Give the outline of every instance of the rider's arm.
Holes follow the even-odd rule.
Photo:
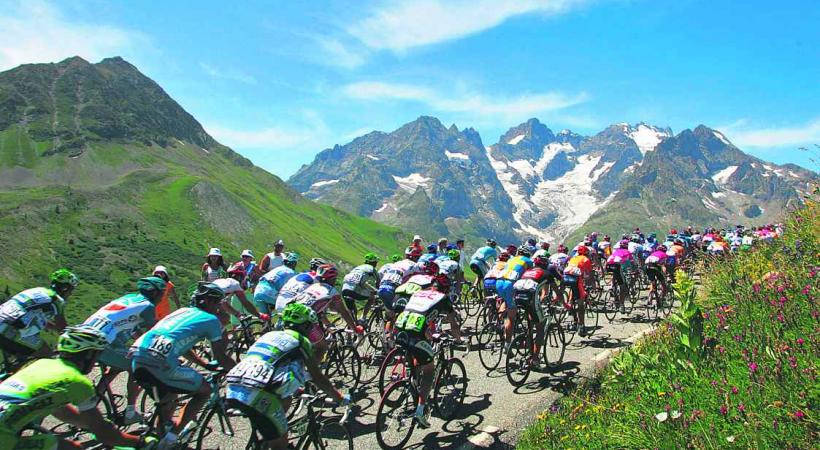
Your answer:
[[[235,309],[230,303],[230,296],[227,296],[221,300],[220,304],[221,308],[238,319],[242,317],[241,312]]]
[[[313,383],[328,395],[332,396],[337,402],[342,403],[344,400],[344,396],[337,390],[336,390],[323,372],[313,358],[305,358],[305,365],[312,378]]]
[[[244,291],[237,291],[235,294],[245,309],[247,311],[254,316],[259,317],[260,315],[257,309],[247,298]]]
[[[53,321],[46,324],[46,328],[57,331],[61,331],[66,328],[67,322],[63,314],[60,314],[54,317]]]
[[[206,361],[200,357],[192,350],[183,355],[184,358],[193,363],[203,368],[207,366],[207,361]]]
[[[221,339],[219,340],[211,342],[212,353],[221,366],[227,370],[232,368],[235,366],[235,362],[227,354],[227,345],[225,341]]]
[[[78,410],[74,405],[67,405],[58,409],[52,413],[53,416],[62,421],[91,432],[95,435],[96,439],[104,444],[115,446],[128,446],[132,447],[139,446],[140,442],[140,437],[133,435],[124,433],[120,431],[112,424],[104,419],[104,418],[97,408],[92,408],[82,411]]]
[[[329,302],[329,307],[340,314],[350,330],[354,330],[356,326],[355,322],[350,312],[347,308],[345,304],[341,301],[341,297],[336,296]]]

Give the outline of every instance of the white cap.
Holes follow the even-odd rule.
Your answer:
[[[241,255],[242,257],[247,256],[253,258],[254,256],[251,251],[250,249],[246,249],[242,251]]]
[[[159,266],[156,266],[153,272],[154,273],[161,272],[167,274],[168,274],[168,271],[166,267],[161,265],[157,265]]]
[[[414,241],[419,240],[419,241],[423,239],[422,238],[420,235],[415,235],[413,239]]]
[[[273,245],[278,246],[283,246],[285,245],[283,241],[283,240],[280,239]]]
[[[207,256],[222,256],[221,250],[218,248],[211,248]]]

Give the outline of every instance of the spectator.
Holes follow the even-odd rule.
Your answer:
[[[283,265],[284,257],[284,252],[285,244],[281,239],[274,244],[273,252],[266,254],[256,268],[257,276],[260,276],[279,266]]]
[[[440,255],[446,255],[448,251],[447,245],[449,244],[447,238],[443,238],[443,237],[438,240],[438,246],[437,253]]]
[[[254,285],[258,278],[254,276],[255,270],[257,265],[254,259],[254,255],[252,253],[250,249],[244,249],[241,254],[241,260],[235,264],[240,264],[245,271],[245,276],[243,284],[243,288],[246,289],[250,288],[253,283]]]
[[[413,248],[417,249],[423,253],[424,252],[424,248],[422,244],[422,237],[419,235],[415,235],[411,244],[410,245],[411,248]]]
[[[153,275],[160,278],[165,281],[166,285],[165,289],[159,302],[155,306],[155,310],[156,320],[159,321],[170,313],[170,304],[169,299],[173,299],[176,309],[180,309],[180,304],[178,296],[175,290],[174,284],[170,281],[168,272],[166,267],[161,265],[157,265],[153,272]]]
[[[210,282],[217,279],[225,277],[227,273],[227,267],[225,264],[220,248],[211,248],[209,252],[206,256],[206,261],[201,270],[201,277],[202,281]]]

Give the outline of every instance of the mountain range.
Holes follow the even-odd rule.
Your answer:
[[[173,280],[184,287],[195,279],[209,247],[221,247],[229,263],[237,260],[243,248],[252,248],[260,259],[276,239],[284,239],[287,250],[296,250],[305,259],[319,255],[344,265],[358,263],[363,254],[372,250],[382,255],[395,252],[408,239],[400,230],[305,199],[277,177],[253,165],[250,161],[215,140],[157,84],[121,58],[108,58],[94,65],[76,56],[58,63],[23,65],[0,74],[0,238],[0,296],[46,282],[48,272],[63,265],[77,272],[82,281],[67,308],[70,320],[84,319],[89,310],[132,289],[134,281],[160,264],[168,266]]]
[[[670,128],[645,124],[617,123],[592,136],[584,136],[565,129],[556,133],[535,118],[509,129],[495,144],[485,146],[476,130],[444,126],[437,118],[424,116],[389,133],[375,131],[321,152],[287,181],[308,198],[411,231],[422,231],[432,237],[439,235],[462,236],[476,243],[488,236],[511,242],[531,235],[551,242],[578,239],[581,233],[594,230],[617,235],[634,226],[655,230],[687,224],[700,226],[771,221],[780,217],[786,207],[800,200],[818,174],[794,165],[775,165],[743,153],[720,132],[701,125],[674,135]]]

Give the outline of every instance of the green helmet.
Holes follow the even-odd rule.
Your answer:
[[[314,311],[309,307],[300,303],[290,303],[284,310],[282,314],[282,319],[286,324],[299,325],[307,323],[313,324],[319,321],[318,317]]]
[[[380,259],[375,253],[369,252],[371,253],[367,253],[364,257],[364,260],[365,264],[376,264]]]
[[[167,283],[162,278],[154,276],[139,279],[136,284],[138,291],[150,300],[159,300],[160,296],[156,293],[163,293],[167,287]]]
[[[91,350],[104,350],[109,344],[105,335],[97,329],[80,325],[82,326],[67,327],[58,338],[57,348],[58,352],[71,353],[78,353]]]
[[[285,262],[289,262],[295,264],[297,263],[299,258],[299,254],[295,252],[289,252],[285,255],[284,260]]]
[[[79,284],[79,280],[77,276],[73,273],[67,269],[62,268],[53,272],[49,277],[50,281],[52,285],[61,285],[75,287]]]
[[[398,254],[392,254],[390,258],[391,262],[395,262],[394,263],[399,261],[403,258]]]
[[[457,249],[452,249],[447,252],[448,257],[452,260],[457,261],[460,259],[460,253]]]

